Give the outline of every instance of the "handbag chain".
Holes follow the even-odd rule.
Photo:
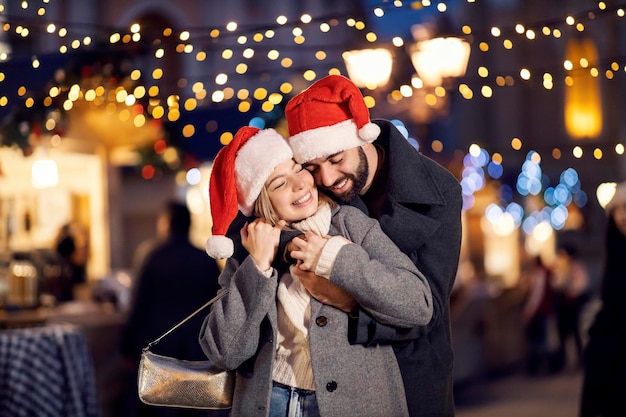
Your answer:
[[[141,350],[144,352],[149,351],[150,348],[158,343],[165,337],[182,325],[195,316],[200,312],[205,309],[228,293],[228,289],[223,289],[217,293],[217,295],[200,307],[178,323],[172,327],[156,339],[151,342],[145,347]]]

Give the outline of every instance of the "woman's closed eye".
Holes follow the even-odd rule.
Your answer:
[[[282,187],[286,184],[286,182],[285,180],[281,180],[279,181],[275,181],[271,190],[272,191],[276,190]]]

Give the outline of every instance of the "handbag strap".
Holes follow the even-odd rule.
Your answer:
[[[153,346],[160,342],[162,339],[181,326],[200,312],[205,309],[228,293],[228,289],[223,289],[225,290],[219,291],[217,295],[200,307],[178,323],[172,327],[156,339],[151,342],[145,347],[143,348],[143,352],[147,351]]]

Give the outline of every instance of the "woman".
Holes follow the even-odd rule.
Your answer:
[[[317,279],[325,280],[347,294],[378,321],[408,328],[428,324],[432,315],[432,296],[426,280],[413,264],[382,232],[378,224],[355,208],[331,205],[329,199],[319,196],[311,175],[292,159],[291,149],[276,131],[244,127],[236,135],[231,143],[220,151],[215,159],[210,184],[211,209],[213,217],[213,235],[207,243],[207,252],[213,256],[228,257],[233,253],[232,242],[223,235],[239,210],[246,216],[254,214],[256,218],[241,230],[242,244],[249,254],[241,261],[229,257],[220,277],[220,285],[230,292],[214,304],[201,330],[200,341],[206,355],[220,367],[237,370],[232,416],[324,416],[394,417],[408,415],[401,375],[391,346],[365,346],[348,344],[348,313],[311,297],[316,278],[301,280],[302,272],[315,272]],[[305,233],[297,240],[300,249],[290,252],[297,264],[283,268],[276,255],[282,229],[295,229]]]
[[[615,195],[607,206],[608,220],[606,236],[605,261],[601,295],[602,307],[596,316],[589,332],[589,339],[584,358],[584,377],[580,417],[626,416],[626,404],[623,399],[626,392],[626,304],[626,263],[624,259],[626,252],[626,181],[617,185]]]

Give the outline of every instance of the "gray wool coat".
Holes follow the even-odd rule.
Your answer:
[[[230,292],[214,304],[201,329],[200,343],[208,358],[223,369],[237,369],[232,415],[239,417],[258,417],[268,415],[272,382],[271,372],[276,349],[277,321],[276,292],[279,278],[284,271],[275,271],[269,279],[259,271],[249,255],[241,263],[235,258],[229,258],[220,277],[220,285]],[[324,417],[407,417],[408,413],[401,375],[391,346],[380,345],[369,347],[349,343],[347,336],[349,319],[346,313],[311,298],[311,322],[309,334],[313,370],[320,413]],[[432,295],[427,281],[407,256],[402,253],[381,230],[379,224],[354,207],[342,206],[333,209],[330,235],[342,235],[354,243],[343,246],[339,252],[329,279],[352,294],[363,308],[380,322],[399,327],[425,326],[430,321],[432,314]]]

